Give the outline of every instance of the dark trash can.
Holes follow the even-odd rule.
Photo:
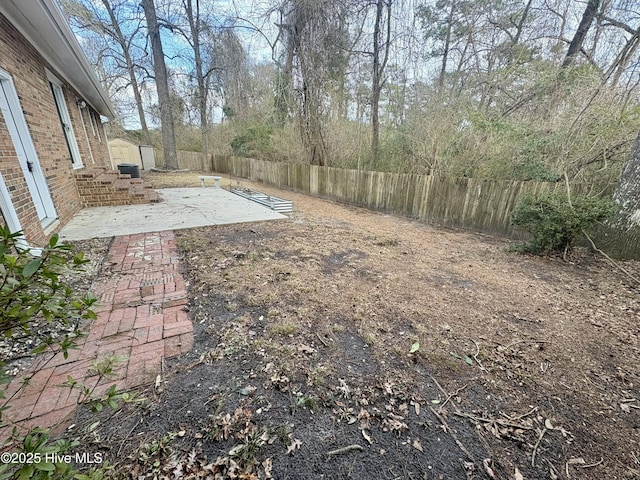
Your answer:
[[[124,164],[119,164],[117,165],[118,169],[121,174],[128,174],[133,178],[141,178],[140,175],[139,167],[137,164],[133,164],[123,163]]]

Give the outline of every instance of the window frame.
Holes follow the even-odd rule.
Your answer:
[[[79,169],[84,167],[82,159],[66,102],[64,93],[63,84],[57,77],[47,70],[47,77],[58,114],[63,134],[65,138],[73,168]]]

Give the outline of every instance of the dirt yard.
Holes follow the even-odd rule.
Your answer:
[[[195,347],[189,355],[166,364],[163,386],[143,392],[145,403],[102,414],[102,423],[89,434],[94,449],[102,449],[121,474],[137,478],[195,478],[298,479],[640,479],[640,379],[637,366],[640,353],[640,290],[602,259],[583,252],[575,255],[571,264],[556,258],[537,258],[506,252],[511,243],[499,238],[441,228],[255,184],[255,189],[293,200],[295,212],[283,221],[202,228],[177,232],[190,298],[189,310],[196,329]],[[155,186],[198,186],[197,174],[146,174]],[[78,424],[95,422],[86,412],[79,415]],[[638,275],[639,264],[627,261],[624,267]]]

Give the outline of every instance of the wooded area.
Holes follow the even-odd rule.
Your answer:
[[[111,135],[149,141],[171,152],[171,136],[178,149],[237,156],[285,162],[422,175],[519,181],[531,180],[585,185],[594,196],[614,190],[617,185],[639,185],[631,149],[640,127],[640,48],[640,6],[634,0],[493,0],[471,1],[439,0],[292,0],[236,1],[231,6],[211,0],[144,0],[145,10],[135,0],[60,0],[116,105],[120,117],[112,124]],[[626,212],[613,224],[618,231],[638,230],[638,188],[621,188],[615,197]],[[157,60],[161,42],[169,97],[162,92],[163,69]],[[156,13],[159,34],[156,40],[152,11]],[[612,234],[610,250],[619,249]]]

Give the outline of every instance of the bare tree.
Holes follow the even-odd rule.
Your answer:
[[[194,55],[195,73],[197,85],[197,100],[199,111],[199,115],[202,143],[202,151],[205,161],[208,159],[208,135],[209,131],[208,122],[208,108],[207,101],[208,93],[207,82],[208,72],[204,71],[201,49],[201,41],[200,39],[203,29],[200,12],[200,0],[195,0],[195,5],[193,0],[183,0],[182,4],[188,21],[190,33],[190,44],[193,50]]]
[[[106,81],[109,74],[121,79],[125,74],[128,81],[123,85],[117,85],[116,89],[126,89],[132,93],[134,98],[138,119],[146,142],[150,143],[149,131],[146,119],[141,92],[141,84],[138,79],[139,71],[144,69],[139,61],[134,58],[135,42],[139,36],[141,28],[141,20],[128,0],[100,0],[105,11],[100,11],[96,4],[79,0],[64,0],[61,5],[67,15],[80,29],[93,31],[112,40],[115,44],[108,42],[103,52],[99,58],[104,61],[99,62],[102,79]],[[104,67],[106,57],[115,60],[115,66],[118,70],[122,69],[127,73],[123,74],[112,71],[108,73]],[[126,34],[120,26],[125,24],[129,27]],[[109,82],[116,85],[121,82]]]
[[[140,90],[135,71],[135,65],[132,58],[131,51],[131,41],[134,37],[138,29],[134,30],[128,37],[124,35],[120,26],[119,21],[109,1],[110,0],[101,0],[109,16],[111,23],[111,29],[105,29],[117,43],[121,48],[134,97],[139,119],[146,143],[150,143],[149,132],[145,116]]]
[[[153,0],[141,0],[147,22],[147,29],[153,55],[153,63],[155,75],[155,80],[161,116],[162,135],[164,155],[164,167],[167,169],[177,169],[178,165],[174,127],[174,123],[171,105],[171,97],[169,87],[167,70],[158,21],[155,6]]]
[[[282,77],[280,87],[282,97],[280,107],[286,106],[287,95],[296,108],[303,145],[308,155],[309,164],[326,165],[327,155],[323,129],[327,114],[327,90],[339,75],[343,74],[345,66],[344,60],[349,45],[347,33],[343,21],[347,5],[341,0],[286,0],[280,7],[281,20],[278,24],[281,40],[284,45]]]
[[[201,149],[204,159],[208,158],[209,116],[209,108],[208,101],[209,97],[210,77],[214,69],[210,60],[208,66],[203,42],[204,36],[213,29],[210,16],[205,13],[201,7],[203,3],[210,5],[210,2],[202,2],[198,0],[180,0],[181,8],[175,19],[167,18],[162,20],[173,32],[177,32],[183,37],[190,47],[190,58],[193,62],[193,77],[196,83],[195,94],[195,102],[198,114],[201,142]]]
[[[233,28],[224,28],[210,40],[210,47],[215,53],[217,58],[212,63],[211,68],[217,73],[218,87],[223,97],[224,104],[223,111],[227,118],[245,119],[248,114],[251,104],[250,100],[254,87],[246,53],[241,41]]]

